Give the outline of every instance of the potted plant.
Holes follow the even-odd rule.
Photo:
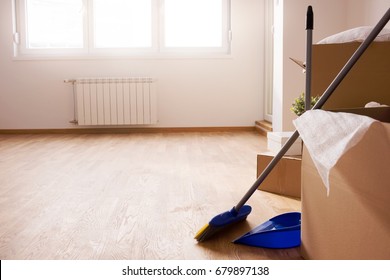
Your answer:
[[[295,99],[293,105],[292,103],[291,111],[297,115],[298,116],[302,115],[305,111],[305,97],[303,92],[299,97]],[[319,96],[314,96],[316,97],[311,97],[311,107],[315,105],[315,103],[319,100]]]

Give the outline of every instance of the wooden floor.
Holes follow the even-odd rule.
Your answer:
[[[269,218],[283,212],[300,210],[300,201],[257,191],[247,203],[253,207],[253,211],[245,222],[209,241],[199,244],[193,238],[196,232],[215,215],[230,209],[235,205],[256,179],[256,154],[266,150],[266,139],[259,134],[248,132],[192,133],[103,134],[63,135],[0,135],[0,259],[109,259],[160,259],[164,260],[177,259],[300,259],[299,248],[284,250],[263,249],[231,244],[232,240]]]

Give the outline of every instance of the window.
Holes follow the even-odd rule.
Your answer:
[[[168,47],[220,47],[222,43],[222,8],[222,0],[217,1],[201,0],[194,1],[172,0],[166,0],[164,12],[165,18],[164,22],[165,30],[165,45]]]
[[[26,43],[28,43],[27,47],[32,49],[43,48],[81,48],[83,44],[83,23],[81,11],[82,9],[82,0],[72,0],[68,1],[62,0],[51,1],[33,0],[28,0],[26,9],[28,12],[26,15],[26,33],[27,37]]]
[[[94,47],[99,48],[147,48],[152,46],[152,13],[151,0],[109,0],[93,0],[93,19],[94,43]]]
[[[20,56],[83,56],[132,55],[137,56],[146,54],[151,55],[159,55],[183,53],[190,54],[225,54],[229,53],[230,37],[230,0],[14,0],[15,20],[15,55]]]

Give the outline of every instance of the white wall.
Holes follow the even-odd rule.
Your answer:
[[[329,0],[325,1],[321,0],[275,0],[275,13],[279,14],[278,22],[276,22],[275,39],[276,51],[274,55],[275,64],[274,75],[274,93],[273,116],[273,125],[274,131],[287,131],[295,129],[291,121],[297,117],[290,110],[291,105],[296,97],[305,90],[305,76],[302,72],[299,67],[289,60],[289,57],[305,60],[306,52],[306,32],[305,27],[307,6],[312,5],[314,14],[313,44],[324,38],[331,35],[354,27],[366,25],[375,25],[385,12],[390,6],[390,0]]]
[[[363,26],[365,25],[370,26],[375,25],[390,7],[390,0],[348,0],[348,17],[347,28],[353,28],[359,26]],[[385,28],[390,28],[390,24],[389,22]]]
[[[93,76],[109,76],[150,75],[158,80],[158,93],[159,127],[186,127],[235,126],[253,126],[255,120],[261,119],[263,114],[263,35],[263,12],[264,2],[256,0],[232,0],[232,23],[233,37],[231,58],[222,59],[117,59],[95,60],[13,60],[11,1],[0,1],[0,129],[70,128],[74,126],[68,123],[73,117],[73,103],[71,85],[62,83],[64,79]]]

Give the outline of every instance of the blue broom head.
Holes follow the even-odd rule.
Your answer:
[[[246,218],[250,213],[252,209],[250,205],[244,205],[237,211],[234,207],[229,211],[227,211],[216,216],[210,220],[209,224],[210,226],[219,227],[223,227],[228,225],[233,224],[239,221],[246,219]]]

